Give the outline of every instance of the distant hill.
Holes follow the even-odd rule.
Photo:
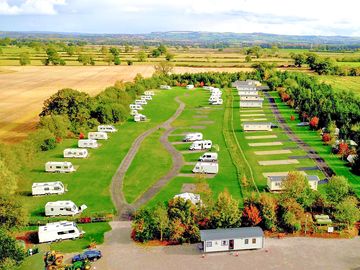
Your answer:
[[[223,44],[228,46],[241,45],[252,45],[256,44],[266,46],[272,44],[277,44],[285,47],[289,46],[304,47],[309,47],[313,45],[322,45],[352,47],[360,47],[360,37],[334,36],[316,36],[282,35],[259,33],[243,33],[221,32],[204,32],[182,31],[171,31],[167,32],[154,32],[143,34],[97,34],[75,33],[38,32],[0,32],[0,37],[5,37],[25,39],[54,39],[77,40],[82,40],[93,43],[102,44],[121,44],[125,43],[136,44],[146,44],[165,43],[181,45],[193,45],[206,46]]]

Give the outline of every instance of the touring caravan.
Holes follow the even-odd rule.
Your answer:
[[[187,89],[194,89],[194,85],[190,84],[191,85],[187,85],[186,88]]]
[[[134,120],[135,122],[139,122],[146,121],[146,119],[147,119],[145,115],[139,114],[135,115],[134,116]]]
[[[190,147],[189,150],[200,150],[211,149],[212,147],[212,141],[210,140],[201,140],[199,141],[194,141]]]
[[[147,103],[147,101],[145,100],[140,100],[142,99],[138,100],[135,100],[135,104],[138,105],[146,105]]]
[[[203,134],[199,132],[195,132],[197,133],[190,133],[186,134],[184,138],[183,139],[184,142],[195,141],[204,139],[203,138]]]
[[[45,164],[45,171],[48,172],[53,172],[68,173],[76,171],[71,162],[48,162],[46,163]]]
[[[88,157],[88,151],[87,149],[77,148],[68,148],[63,151],[63,154],[64,158],[84,158]]]
[[[60,201],[50,202],[46,203],[45,208],[45,216],[73,216],[82,213],[87,207],[86,205],[82,205],[79,207],[73,202],[69,200],[67,201]]]
[[[144,94],[144,95],[148,95],[153,96],[155,95],[154,91],[147,90],[149,91],[145,91]]]
[[[169,90],[172,88],[168,85],[160,85],[160,89],[165,90]]]
[[[208,153],[204,153],[201,157],[200,155],[199,161],[204,162],[213,162],[218,160],[218,154],[216,153],[210,152],[206,152]]]
[[[137,104],[130,104],[129,107],[131,110],[143,110],[143,107],[141,105]]]
[[[59,221],[61,222],[48,223],[44,226],[39,226],[38,231],[38,235],[39,243],[42,243],[51,242],[69,239],[75,239],[81,237],[85,232],[80,230],[75,222],[63,221]]]
[[[98,128],[98,132],[103,132],[112,133],[117,132],[117,130],[114,126],[110,125],[99,125]]]
[[[140,97],[142,100],[152,100],[152,96],[148,95],[144,95]]]
[[[67,191],[64,186],[62,182],[58,181],[54,182],[49,182],[33,183],[32,186],[32,196],[36,196],[47,195],[55,194],[59,195],[64,193]]]
[[[131,116],[137,115],[138,113],[138,111],[136,110],[131,110],[130,113]]]
[[[218,100],[219,98],[220,100],[220,96],[215,96],[214,95],[210,96],[210,98],[208,99],[209,103],[211,103]]]
[[[213,174],[217,174],[218,172],[218,163],[201,162],[197,162],[193,170],[193,173],[198,173]]]
[[[106,132],[89,132],[88,135],[88,139],[97,140],[107,140],[108,138],[108,136]]]
[[[79,140],[78,141],[78,147],[81,148],[97,148],[98,146],[98,144],[96,140],[90,139],[81,139]]]

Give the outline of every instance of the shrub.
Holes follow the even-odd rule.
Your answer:
[[[45,139],[43,143],[40,146],[40,148],[42,151],[46,151],[56,148],[56,139],[54,138],[48,138],[50,139]]]

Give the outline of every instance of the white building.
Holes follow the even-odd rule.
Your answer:
[[[63,154],[64,158],[84,158],[88,157],[88,151],[87,149],[77,148],[68,148],[63,151]]]
[[[53,172],[68,173],[76,171],[71,162],[49,162],[45,163],[45,171],[48,172]]]
[[[160,89],[166,90],[170,90],[172,88],[168,85],[160,85]]]
[[[178,194],[174,196],[174,199],[179,198],[181,198],[186,201],[189,200],[192,204],[197,205],[197,204],[201,204],[200,194],[199,196],[199,194],[189,193],[188,192],[184,193]]]
[[[217,174],[219,169],[218,163],[216,162],[197,162],[195,166],[192,171],[194,173],[215,174]]]
[[[74,222],[62,221],[60,222],[48,223],[44,226],[39,226],[38,230],[38,234],[39,242],[40,243],[52,242],[57,241],[69,239],[74,239],[78,238],[84,234],[85,232],[81,230],[78,228],[76,223]]]
[[[212,147],[212,141],[210,140],[202,140],[200,141],[194,141],[189,148],[189,150],[200,150],[211,149]]]
[[[220,229],[204,230],[200,230],[200,235],[203,246],[203,250],[205,253],[212,252],[230,251],[241,250],[260,249],[264,247],[264,242],[265,238],[262,229],[259,227],[244,227],[240,228],[232,228]]]
[[[97,148],[98,146],[98,144],[96,140],[90,139],[81,139],[79,140],[78,141],[78,147],[81,148]]]
[[[243,95],[241,96],[240,97],[240,101],[261,101],[263,102],[264,100],[265,99],[260,96],[252,95]]]
[[[257,90],[238,90],[238,95],[241,96],[258,96],[259,94]]]
[[[139,122],[146,121],[147,119],[147,117],[145,115],[141,114],[136,114],[138,115],[134,115],[134,120],[135,122]]]
[[[99,125],[98,127],[98,131],[101,132],[105,132],[112,133],[117,132],[117,130],[114,126],[110,125]]]
[[[95,140],[107,140],[108,138],[108,136],[106,132],[89,132],[88,135],[88,139]]]
[[[194,89],[194,85],[190,84],[191,85],[187,85],[186,88],[187,89]]]
[[[129,107],[131,110],[143,110],[143,107],[139,104],[130,104]]]
[[[46,203],[45,208],[45,216],[73,216],[82,213],[87,207],[86,205],[82,205],[79,207],[73,202],[69,200],[65,201],[60,201],[50,202]]]
[[[287,176],[268,176],[267,179],[267,184],[269,191],[274,192],[276,192],[284,190],[283,187],[283,183],[286,179]],[[312,190],[317,190],[318,184],[318,183],[320,180],[318,176],[314,175],[306,175],[307,180],[308,178],[309,184]]]
[[[153,91],[148,90],[144,92],[144,95],[148,95],[153,96],[155,95],[154,91]]]
[[[271,123],[269,122],[246,122],[244,123],[243,124],[243,130],[246,131],[271,131]]]
[[[263,104],[263,100],[240,100],[240,108],[262,108]]]
[[[58,181],[54,182],[49,182],[33,183],[32,186],[32,196],[36,196],[47,195],[55,194],[58,195],[63,194],[67,191],[64,186],[62,182]]]

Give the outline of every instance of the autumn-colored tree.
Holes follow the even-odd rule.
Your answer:
[[[275,231],[277,226],[278,221],[277,220],[277,214],[278,204],[277,199],[270,195],[266,193],[262,193],[260,196],[259,203],[259,208],[261,212],[262,220],[262,225],[263,223],[265,229],[272,231]]]
[[[164,205],[159,204],[155,209],[153,212],[153,218],[156,225],[160,234],[160,241],[163,241],[163,236],[165,231],[168,229],[169,225],[169,219],[168,215],[167,210]]]
[[[295,116],[293,115],[291,115],[290,118],[291,121],[294,121],[295,120]]]
[[[84,139],[85,137],[84,133],[80,132],[79,137],[79,139]]]
[[[311,118],[310,123],[309,123],[311,128],[316,129],[318,126],[319,122],[319,118],[316,116],[315,116]]]
[[[346,198],[336,206],[336,211],[334,214],[335,218],[340,222],[342,222],[346,224],[349,230],[350,226],[360,219],[360,209],[357,207],[358,201],[355,197],[346,197]]]
[[[180,219],[178,218],[172,221],[170,225],[170,240],[173,241],[181,243],[183,243],[185,239],[184,238],[183,236],[185,231],[186,230],[184,225]]]
[[[288,102],[286,101],[290,100],[290,95],[286,93],[282,93],[281,96],[281,98],[283,102]]]
[[[281,203],[282,213],[282,222],[284,227],[291,232],[295,231],[299,231],[301,229],[301,225],[304,219],[304,210],[299,203],[297,203],[295,199],[291,198],[285,200]]]
[[[241,224],[241,213],[239,209],[239,201],[232,198],[228,191],[225,191],[220,193],[214,207],[213,219],[213,223],[215,228],[227,228],[236,227]]]
[[[251,205],[245,207],[243,211],[242,218],[242,224],[246,226],[255,226],[259,224],[262,220],[259,209],[254,205],[253,204],[249,204]]]
[[[328,133],[324,133],[322,136],[322,138],[323,142],[328,143],[331,141],[331,135]]]
[[[348,155],[349,151],[349,147],[347,143],[343,142],[341,143],[340,143],[338,147],[339,151],[338,154],[342,157],[346,157]]]

